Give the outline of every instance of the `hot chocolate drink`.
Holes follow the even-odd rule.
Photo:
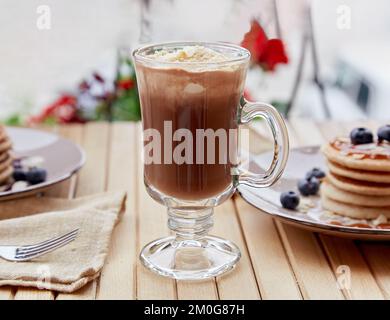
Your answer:
[[[184,200],[199,200],[211,198],[233,188],[232,170],[237,164],[237,138],[239,101],[244,87],[246,64],[224,64],[223,62],[232,58],[211,49],[198,46],[191,46],[171,51],[159,50],[148,55],[147,62],[137,61],[138,84],[140,93],[144,131],[158,132],[160,136],[161,148],[159,156],[156,149],[145,148],[146,156],[151,156],[154,161],[145,163],[144,172],[146,184],[167,196]],[[144,142],[145,146],[150,143],[151,137],[146,137]],[[153,65],[153,61],[164,62],[162,68],[161,63]]]
[[[140,254],[141,263],[147,268],[159,274],[181,280],[202,280],[217,276],[233,268],[241,256],[238,247],[228,240],[208,235],[213,223],[213,209],[228,199],[240,184],[258,188],[269,186],[279,178],[286,163],[288,152],[288,142],[287,129],[278,111],[270,105],[260,102],[247,102],[242,96],[246,72],[251,54],[244,48],[226,43],[194,42],[177,42],[148,45],[133,51],[142,113],[144,147],[144,179],[147,191],[152,198],[166,206],[168,213],[168,228],[176,235],[155,240],[145,245]],[[270,166],[264,173],[258,174],[252,172],[238,162],[238,127],[260,116],[265,118],[274,138],[274,156]]]

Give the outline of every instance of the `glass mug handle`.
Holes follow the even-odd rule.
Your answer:
[[[287,127],[281,115],[272,105],[258,102],[251,103],[242,98],[241,101],[241,110],[239,122],[241,124],[247,123],[259,116],[264,118],[271,130],[274,141],[274,155],[270,167],[263,173],[253,173],[239,166],[239,172],[238,183],[259,188],[270,186],[279,179],[285,167],[288,158],[289,150],[289,144]]]

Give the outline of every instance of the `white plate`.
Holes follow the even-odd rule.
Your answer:
[[[4,200],[28,195],[39,192],[46,188],[69,178],[82,167],[85,162],[85,155],[81,148],[72,142],[62,138],[54,134],[33,129],[23,128],[7,127],[6,130],[13,144],[13,151],[16,157],[25,157],[38,156],[44,158],[43,168],[47,170],[47,178],[45,182],[27,187],[26,189],[19,191],[10,191],[0,192],[0,201]]]
[[[309,202],[313,207],[304,212],[289,210],[282,207],[279,200],[281,192],[297,189],[297,181],[305,176],[305,173],[315,166],[327,171],[324,156],[319,152],[320,146],[311,147],[295,148],[290,151],[289,160],[282,178],[270,188],[258,189],[242,185],[238,187],[239,194],[249,203],[274,217],[283,221],[312,231],[359,239],[370,240],[390,240],[390,229],[381,229],[372,225],[372,221],[368,221],[361,219],[351,219],[335,215],[331,215],[322,208],[320,200],[318,196],[308,197],[301,197],[301,201]],[[265,153],[255,157],[250,164],[260,172],[261,168],[265,168],[269,166],[269,162],[272,158],[272,153]],[[352,225],[360,225],[359,228]]]

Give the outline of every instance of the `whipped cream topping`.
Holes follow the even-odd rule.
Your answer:
[[[211,62],[209,63],[218,62],[223,62],[229,60],[229,58],[223,54],[212,49],[197,45],[195,46],[187,46],[183,48],[171,50],[164,49],[157,51],[147,57],[157,60],[155,61],[170,62]]]

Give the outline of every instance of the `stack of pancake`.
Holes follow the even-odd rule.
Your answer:
[[[13,172],[13,161],[11,153],[12,144],[11,141],[8,136],[5,129],[1,124],[0,127],[0,186],[7,184],[10,180],[12,176]]]
[[[323,146],[322,150],[327,160],[329,171],[326,178],[321,187],[321,194],[322,206],[326,209],[337,214],[358,219],[375,219],[382,215],[386,217],[390,218],[390,144],[385,141],[380,143],[376,142],[372,143],[357,145],[353,145],[349,138],[338,138]]]

